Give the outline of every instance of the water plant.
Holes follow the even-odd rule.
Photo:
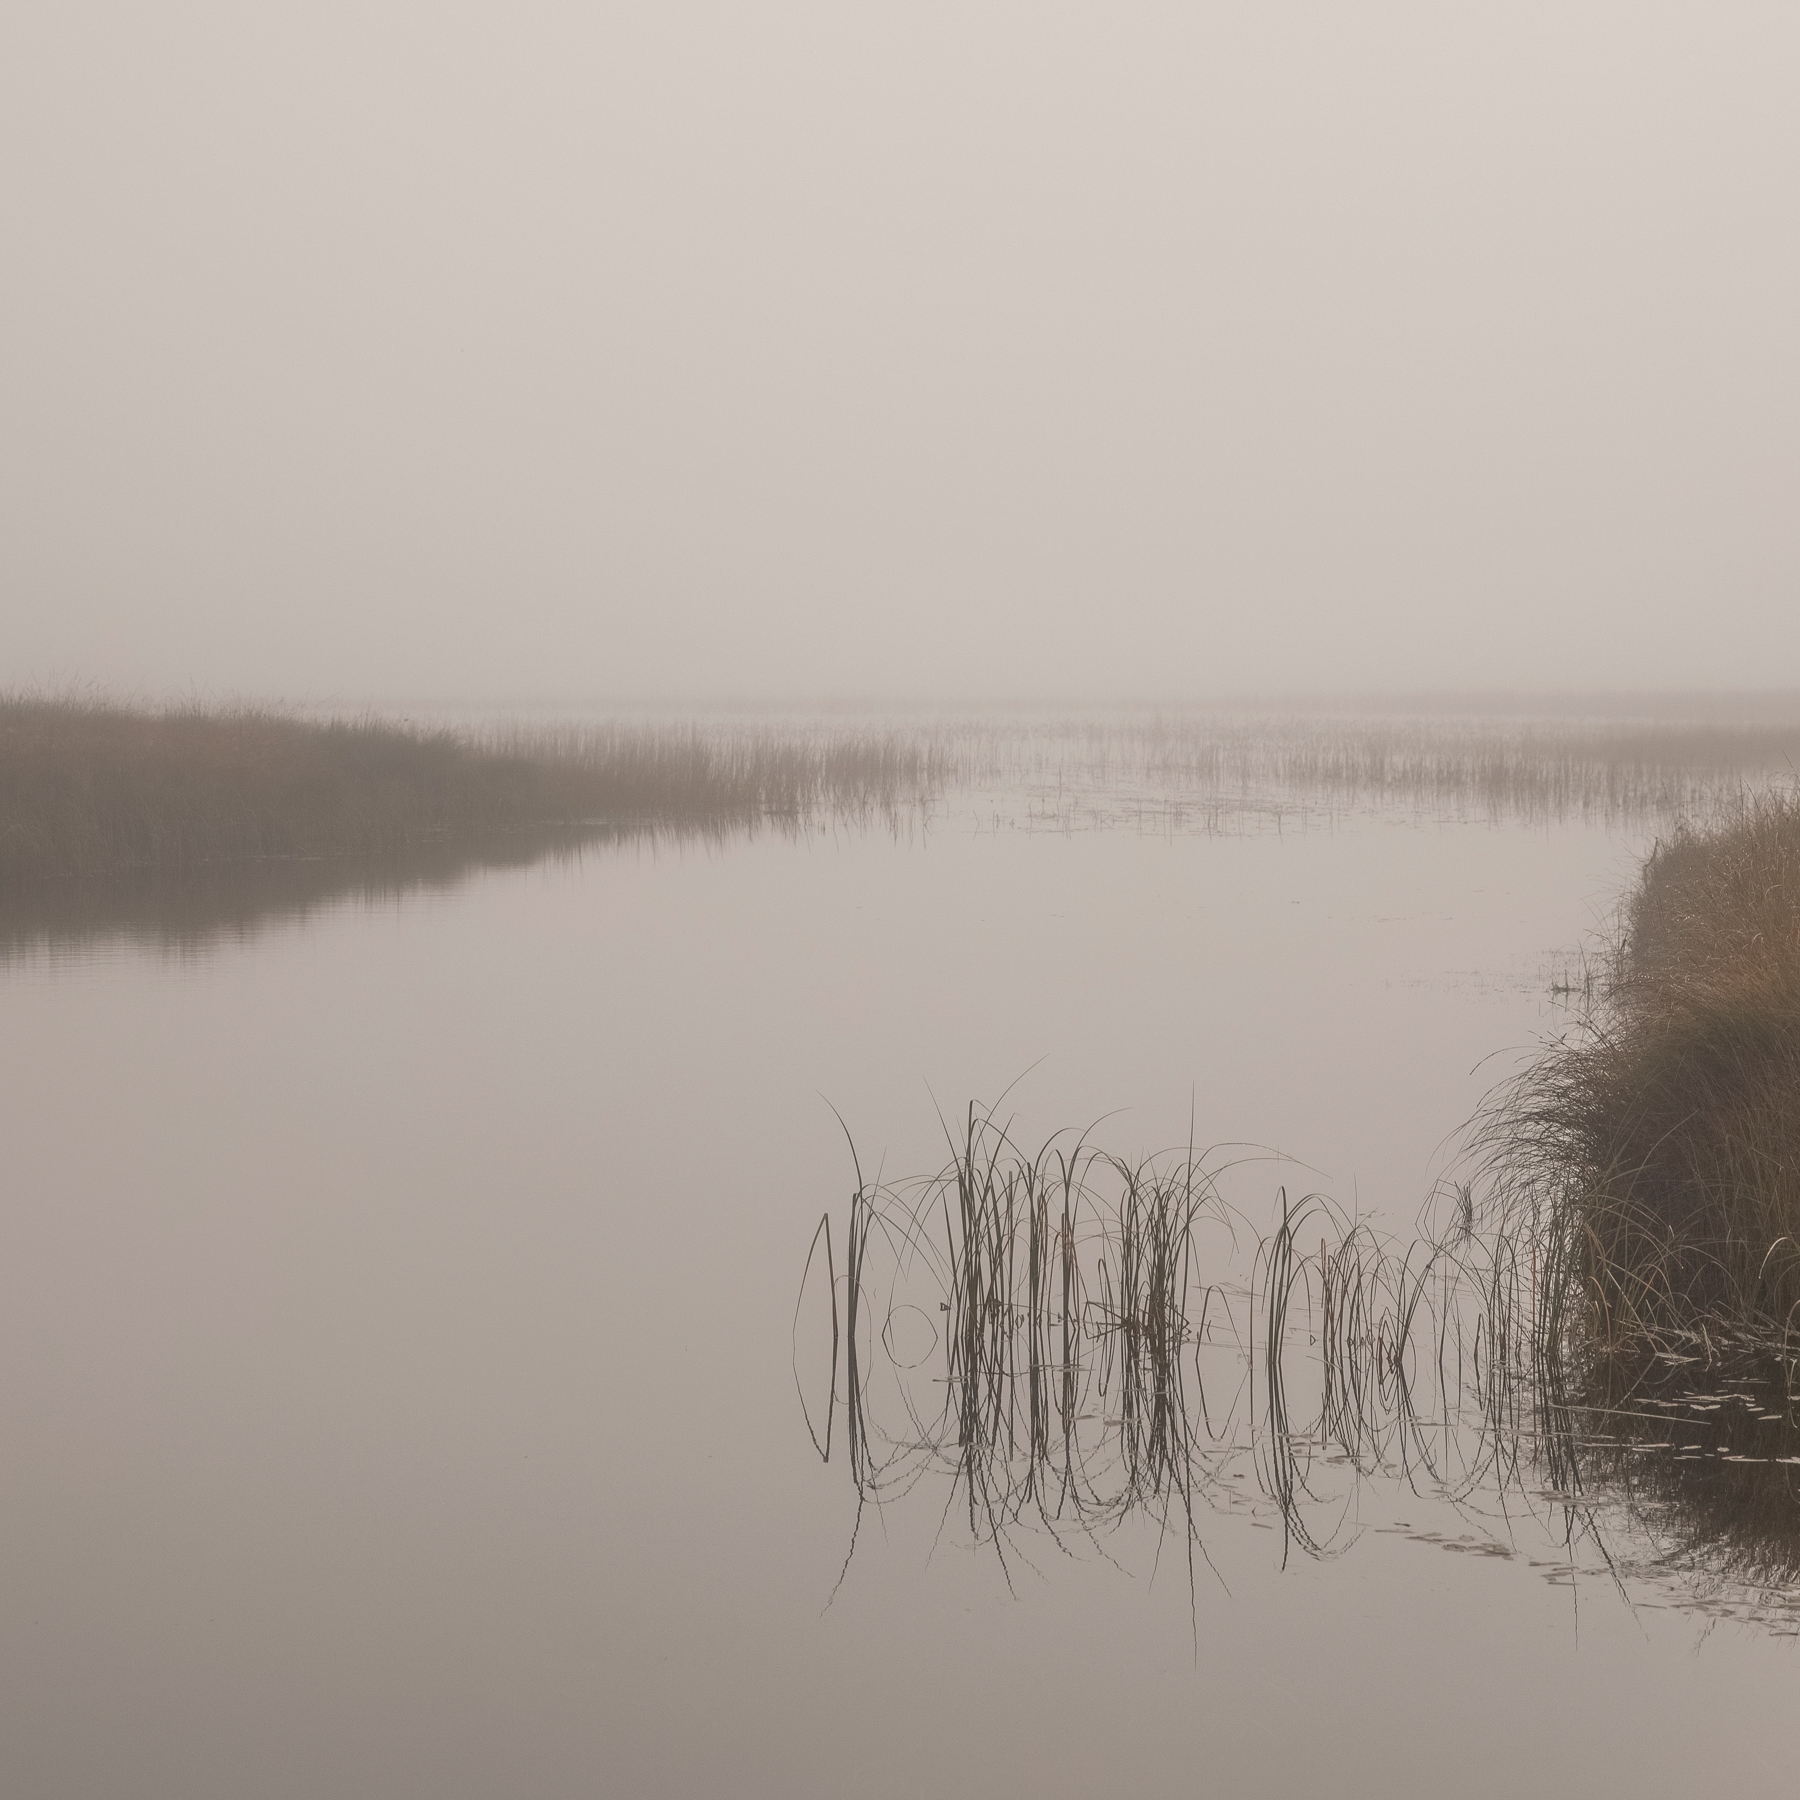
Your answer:
[[[314,718],[263,706],[133,707],[90,696],[0,695],[0,890],[48,880],[189,869],[222,863],[396,854],[434,845],[505,850],[523,833],[568,841],[631,830],[708,831],[826,815],[859,819],[919,804],[939,779],[929,748],[878,730],[614,722],[581,726],[435,728],[368,717]]]
[[[1671,1330],[1754,1333],[1785,1342],[1800,1316],[1800,802],[1789,792],[1749,797],[1708,827],[1681,826],[1655,846],[1621,912],[1590,1000],[1563,1036],[1490,1103],[1479,1136],[1494,1205],[1534,1234],[1549,1278],[1548,1307],[1579,1317],[1580,1340],[1591,1353],[1629,1355]]]
[[[952,791],[989,796],[997,813],[1027,828],[1070,830],[1095,825],[1227,832],[1375,808],[1441,818],[1599,819],[1619,823],[1710,813],[1764,784],[1800,756],[1800,728],[1785,715],[1761,724],[1635,720],[1118,709],[1086,715],[820,714],[805,718],[698,716],[675,721],[636,716],[534,723],[496,719],[440,727],[368,716],[321,717],[264,705],[130,705],[92,694],[0,694],[0,890],[46,879],[284,858],[390,854],[438,842],[480,848],[523,831],[720,830],[775,821],[915,816]]]
[[[859,1173],[845,1220],[846,1266],[829,1274],[847,1323],[830,1405],[846,1411],[845,1452],[860,1507],[888,1502],[934,1472],[946,1476],[972,1540],[991,1546],[1009,1575],[1025,1529],[1089,1540],[1139,1514],[1182,1545],[1191,1584],[1202,1556],[1205,1501],[1240,1455],[1251,1455],[1293,1541],[1310,1554],[1325,1554],[1339,1527],[1314,1521],[1309,1467],[1326,1453],[1371,1470],[1397,1456],[1463,1485],[1516,1451],[1521,1370],[1530,1365],[1526,1271],[1511,1241],[1469,1233],[1458,1211],[1451,1235],[1398,1248],[1318,1194],[1280,1201],[1280,1223],[1259,1235],[1220,1190],[1229,1161],[1189,1146],[1159,1157],[1121,1159],[1070,1131],[1027,1152],[995,1112],[972,1105],[958,1123],[944,1168],[917,1183],[870,1184]],[[1477,1394],[1489,1426],[1472,1447],[1480,1466],[1448,1465],[1423,1424]],[[895,1330],[936,1318],[931,1354],[898,1355]],[[823,1455],[832,1441],[831,1417],[807,1422]],[[821,1221],[809,1259],[830,1252],[829,1221]],[[1308,1345],[1297,1386],[1296,1339]],[[1246,1408],[1257,1428],[1239,1433]]]
[[[1388,1237],[1320,1195],[1277,1196],[1275,1219],[1261,1232],[1223,1197],[1224,1160],[1186,1147],[1157,1158],[1121,1159],[1068,1132],[1027,1151],[994,1111],[972,1106],[957,1124],[944,1167],[918,1182],[857,1182],[848,1204],[845,1267],[834,1266],[829,1214],[816,1232],[807,1270],[822,1253],[834,1311],[826,1418],[809,1418],[815,1448],[829,1463],[837,1408],[856,1506],[845,1570],[854,1556],[864,1513],[932,1485],[1013,1583],[1040,1538],[1062,1553],[1110,1555],[1106,1540],[1136,1519],[1177,1550],[1192,1607],[1201,1605],[1209,1516],[1260,1498],[1282,1530],[1283,1556],[1334,1557],[1357,1541],[1360,1487],[1381,1479],[1485,1515],[1535,1516],[1573,1559],[1581,1545],[1610,1577],[1633,1565],[1686,1571],[1691,1591],[1776,1590],[1800,1573],[1795,1407],[1800,1345],[1781,1357],[1764,1336],[1672,1328],[1630,1360],[1590,1355],[1588,1318],[1568,1302],[1574,1284],[1517,1212],[1486,1210],[1466,1185],[1439,1191],[1411,1235]],[[1722,1404],[1741,1410],[1728,1434],[1717,1414]]]

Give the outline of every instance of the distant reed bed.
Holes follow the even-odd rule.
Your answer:
[[[0,882],[6,885],[253,860],[363,856],[415,850],[430,843],[498,842],[522,832],[616,830],[624,826],[711,830],[828,813],[860,817],[917,806],[940,777],[929,746],[862,729],[705,728],[685,724],[621,723],[561,728],[433,729],[368,717],[315,720],[266,706],[133,707],[95,697],[0,695]]]
[[[1239,830],[1373,810],[1444,819],[1650,821],[1712,816],[1800,767],[1800,725],[1290,714],[1105,712],[1082,715],[606,718],[531,724],[500,718],[430,725],[368,716],[325,718],[264,706],[131,706],[96,696],[0,694],[0,884],[278,859],[393,855],[431,845],[487,846],[523,832],[722,831],[777,821],[929,817],[961,798],[982,817],[1025,829]]]
[[[1702,722],[1427,716],[1386,718],[1314,713],[1257,716],[1177,713],[971,727],[954,737],[953,760],[973,781],[1023,790],[1036,823],[1062,828],[1127,824],[1206,830],[1371,809],[1447,819],[1582,821],[1630,825],[1706,815],[1800,771],[1800,723],[1730,724]]]

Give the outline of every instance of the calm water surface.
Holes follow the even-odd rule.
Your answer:
[[[1265,1217],[1278,1183],[1319,1189],[1402,1231],[1448,1164],[1454,1129],[1558,1015],[1548,988],[1633,868],[1636,839],[1595,828],[1357,822],[1229,837],[1017,830],[955,809],[928,832],[853,831],[685,849],[611,849],[388,900],[349,899],[177,953],[108,936],[0,968],[7,1203],[0,1215],[0,1787],[34,1796],[983,1795],[1624,1792],[1672,1796],[1783,1783],[1797,1655],[1779,1617],[1702,1606],[1674,1574],[1572,1566],[1538,1515],[1474,1511],[1400,1479],[1345,1487],[1341,1555],[1294,1556],[1251,1498],[1199,1520],[1212,1568],[1191,1594],[1141,1520],[1077,1557],[1046,1546],[1008,1578],[928,1484],[867,1520],[845,1570],[856,1499],[840,1460],[820,1464],[796,1401],[792,1330],[798,1271],[815,1224],[854,1184],[835,1105],[868,1164],[912,1175],[944,1160],[938,1117],[1007,1087],[1025,1138],[1112,1112],[1100,1136],[1125,1152],[1228,1141],[1277,1147],[1295,1162],[1242,1165],[1232,1195]]]

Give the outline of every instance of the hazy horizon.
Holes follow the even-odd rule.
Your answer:
[[[1485,720],[1528,720],[1685,726],[1800,727],[1800,688],[1621,688],[1611,689],[1497,688],[1329,689],[1141,694],[1093,692],[991,693],[717,692],[711,694],[464,690],[345,688],[337,691],[221,684],[121,685],[89,680],[28,681],[0,690],[0,698],[64,700],[156,710],[185,707],[293,710],[302,715],[368,713],[378,716],[483,714],[524,719],[537,715],[846,718],[985,720],[1001,726],[1009,719],[1050,721],[1116,716],[1121,722],[1204,717]]]
[[[0,220],[10,252],[0,359],[0,535],[7,621],[0,685],[93,681],[128,692],[716,701],[1138,699],[1312,692],[1762,690],[1800,682],[1800,342],[1799,16],[1788,9],[1524,4],[1499,11],[1040,7],[508,7],[56,8],[30,0],[10,10],[0,65]]]

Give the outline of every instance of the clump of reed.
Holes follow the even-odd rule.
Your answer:
[[[1344,1529],[1344,1509],[1320,1492],[1325,1465],[1363,1477],[1404,1467],[1453,1492],[1513,1478],[1533,1391],[1527,1260],[1507,1235],[1473,1233],[1459,1205],[1440,1232],[1396,1247],[1319,1195],[1280,1201],[1279,1224],[1261,1235],[1225,1199],[1219,1183],[1229,1164],[1191,1147],[1156,1157],[1123,1159],[1066,1132],[1029,1151],[993,1111],[972,1106],[951,1137],[949,1162],[922,1182],[867,1183],[858,1165],[840,1283],[828,1214],[816,1232],[801,1286],[816,1295],[821,1256],[832,1292],[830,1411],[806,1419],[815,1447],[829,1461],[840,1404],[858,1507],[896,1499],[933,1475],[945,1478],[973,1542],[991,1547],[1010,1579],[1033,1529],[1064,1551],[1141,1516],[1180,1546],[1192,1592],[1208,1507],[1239,1504],[1248,1472],[1280,1518],[1285,1543],[1313,1556],[1332,1554]],[[1443,1422],[1474,1407],[1475,1429],[1447,1436]]]
[[[844,1396],[848,1458],[861,1500],[881,1499],[912,1484],[926,1466],[949,1466],[974,1538],[992,1545],[1006,1567],[1016,1528],[1029,1517],[1058,1541],[1064,1528],[1088,1533],[1139,1509],[1179,1507],[1190,1552],[1194,1549],[1194,1421],[1183,1358],[1201,1328],[1195,1238],[1203,1225],[1232,1228],[1206,1159],[1195,1155],[1133,1162],[1102,1154],[1073,1134],[1060,1134],[1033,1153],[1023,1151],[992,1112],[971,1106],[940,1173],[903,1189],[857,1181],[846,1224]],[[892,1363],[895,1321],[909,1312],[928,1327],[942,1354],[941,1392],[927,1411],[902,1387],[906,1429],[892,1437],[870,1414],[870,1379],[878,1344]],[[830,1422],[814,1441],[830,1444]]]
[[[623,723],[581,728],[450,730],[366,717],[313,719],[266,706],[133,707],[90,696],[0,695],[0,885],[266,859],[382,855],[435,843],[495,841],[526,831],[655,828],[701,831],[836,812],[860,816],[915,805],[938,778],[929,749],[881,732]]]
[[[1411,1238],[1388,1239],[1316,1193],[1288,1201],[1261,1233],[1223,1199],[1217,1159],[1188,1150],[1128,1161],[1066,1133],[1029,1152],[992,1111],[972,1107],[954,1131],[946,1166],[921,1182],[868,1183],[858,1165],[838,1267],[829,1213],[816,1231],[800,1284],[821,1350],[828,1291],[830,1382],[796,1380],[826,1401],[806,1410],[815,1450],[832,1462],[836,1411],[843,1409],[856,1512],[844,1572],[855,1557],[864,1511],[934,1487],[933,1513],[965,1516],[971,1542],[991,1549],[1011,1585],[1040,1537],[1064,1555],[1085,1546],[1110,1561],[1119,1528],[1138,1518],[1180,1556],[1197,1625],[1208,1516],[1252,1509],[1281,1530],[1281,1559],[1343,1555],[1361,1534],[1367,1484],[1440,1496],[1470,1522],[1533,1519],[1574,1569],[1676,1585],[1684,1604],[1787,1625],[1800,1554],[1800,1338],[1781,1351],[1758,1329],[1669,1324],[1610,1357],[1580,1355],[1541,1239],[1517,1215],[1483,1219],[1467,1186],[1440,1190]],[[1491,1539],[1451,1544],[1508,1556],[1517,1548]]]
[[[1533,1221],[1544,1264],[1547,1330],[1573,1330],[1590,1349],[1615,1352],[1668,1329],[1789,1331],[1800,1316],[1800,799],[1790,793],[1750,797],[1709,828],[1679,828],[1653,850],[1622,912],[1588,1011],[1539,1062],[1499,1094],[1480,1130],[1499,1205]]]

